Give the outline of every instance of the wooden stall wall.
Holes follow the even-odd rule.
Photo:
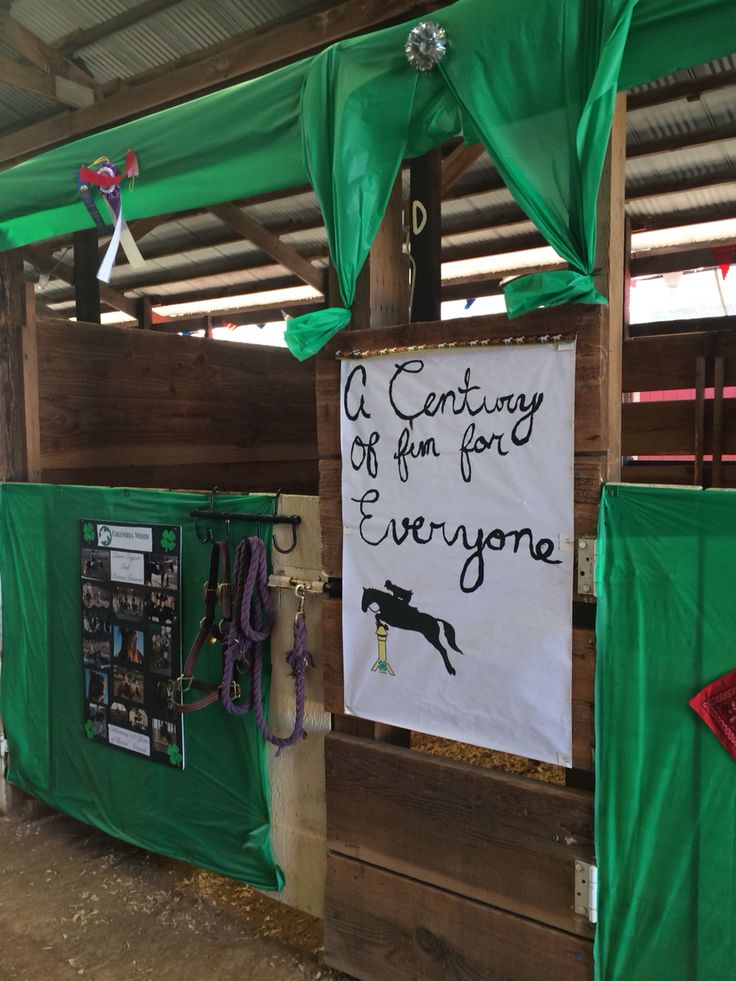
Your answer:
[[[286,349],[249,345],[129,329],[28,317],[23,336],[28,479],[43,482],[209,489],[217,485],[229,491],[278,491],[306,494],[317,493],[317,458],[313,363],[299,364]]]
[[[691,325],[703,329],[687,332],[635,337],[625,341],[623,351],[623,389],[625,397],[622,421],[623,480],[637,482],[701,485],[712,487],[736,487],[736,333],[732,330],[711,330],[706,322]]]
[[[362,979],[441,979],[450,976],[513,981],[574,981],[592,978],[592,926],[573,911],[575,860],[593,862],[593,795],[590,790],[556,786],[379,742],[401,742],[400,733],[338,717],[343,713],[341,603],[327,598],[323,604],[323,647],[326,707],[336,714],[335,727],[349,720],[355,732],[370,739],[335,731],[326,740],[328,873],[325,919],[327,962]],[[619,450],[611,444],[609,388],[612,376],[621,391],[609,336],[608,307],[580,307],[539,312],[511,322],[504,315],[357,331],[335,341],[317,359],[317,401],[320,459],[320,497],[324,571],[333,578],[342,576],[342,532],[339,424],[339,363],[334,356],[340,346],[363,350],[520,336],[574,335],[577,339],[575,421],[575,537],[595,536],[600,489]],[[594,637],[588,595],[575,595],[573,665],[574,767],[570,783],[589,784],[593,766]]]

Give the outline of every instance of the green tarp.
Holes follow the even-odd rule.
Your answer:
[[[570,268],[512,281],[506,288],[509,315],[569,302],[606,302],[594,287],[596,200],[617,91],[686,66],[723,56],[736,49],[736,20],[728,0],[462,0],[431,14],[447,31],[448,52],[435,71],[418,73],[407,63],[403,48],[409,30],[418,20],[336,44],[320,54],[265,76],[81,139],[0,173],[0,250],[93,225],[76,192],[78,168],[104,154],[120,164],[131,147],[139,155],[141,174],[134,192],[123,191],[125,214],[130,219],[198,207],[281,189],[310,180],[320,203],[344,305],[352,304],[356,280],[382,217],[402,159],[420,154],[460,133],[467,142],[482,141],[515,198]],[[335,307],[289,321],[286,339],[296,357],[309,357],[349,321],[349,310]]]
[[[282,888],[283,878],[271,850],[265,747],[251,716],[233,717],[216,705],[184,718],[185,768],[167,767],[87,739],[84,732],[80,603],[79,519],[84,517],[112,521],[182,525],[182,633],[184,653],[197,631],[202,612],[202,583],[207,580],[210,548],[198,542],[189,510],[207,505],[202,495],[159,491],[0,483],[0,580],[2,592],[4,654],[0,690],[0,709],[9,745],[9,780],[50,805],[123,840],[269,890]],[[273,513],[274,499],[271,495],[228,496],[228,510],[255,513]],[[215,683],[220,660],[218,647],[200,657],[197,676]],[[252,522],[237,524],[238,536],[258,532]]]
[[[687,702],[705,686],[736,667],[736,496],[735,492],[613,485],[605,488],[599,525],[596,714],[596,843],[599,874],[599,919],[596,942],[596,981],[732,981],[736,975],[736,764]]]

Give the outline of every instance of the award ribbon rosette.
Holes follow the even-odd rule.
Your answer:
[[[102,281],[108,283],[118,250],[121,245],[130,265],[134,267],[142,266],[144,261],[124,218],[122,207],[121,183],[127,177],[132,183],[139,174],[139,164],[135,151],[127,150],[124,172],[120,173],[114,163],[104,156],[99,157],[89,165],[80,167],[77,185],[79,194],[98,229],[104,229],[108,223],[101,214],[92,192],[93,187],[98,189],[114,226],[112,238],[97,273],[97,278]]]

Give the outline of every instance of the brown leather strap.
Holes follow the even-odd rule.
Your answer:
[[[184,693],[193,688],[207,693],[194,701],[187,703],[180,702],[174,706],[179,713],[190,713],[202,709],[220,699],[220,686],[215,686],[196,680],[193,676],[199,656],[207,641],[223,641],[224,633],[221,626],[223,622],[229,622],[232,616],[232,590],[229,552],[226,540],[213,543],[210,558],[209,576],[204,585],[205,613],[198,632],[190,649],[181,675],[178,680],[180,694],[183,698]],[[219,605],[222,615],[220,622],[216,623],[216,613]]]

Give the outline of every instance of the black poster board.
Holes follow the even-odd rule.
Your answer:
[[[85,519],[79,521],[80,548],[82,653],[85,731],[88,738],[157,762],[184,768],[183,718],[175,709],[175,683],[181,672],[181,620],[180,597],[181,569],[181,527],[164,525],[145,525]]]

